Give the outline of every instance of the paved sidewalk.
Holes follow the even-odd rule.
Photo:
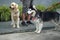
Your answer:
[[[44,32],[42,32],[38,34],[34,32],[30,32],[18,33],[8,34],[4,35],[0,35],[0,40],[60,40],[60,32],[48,31]]]
[[[10,25],[11,23],[11,21],[7,22],[0,22],[0,34],[5,34],[16,33],[27,32],[31,32],[35,31],[35,25],[23,26],[22,26],[20,21],[20,28],[14,28]],[[55,27],[54,26],[54,25],[50,23],[45,23],[43,29],[44,30],[48,30]]]

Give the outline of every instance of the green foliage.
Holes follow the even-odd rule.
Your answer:
[[[10,20],[10,11],[8,7],[4,6],[0,6],[0,21],[6,21]]]
[[[51,10],[56,11],[56,9],[60,9],[60,3],[53,3],[52,5],[53,9]]]
[[[47,10],[50,11],[56,11],[56,9],[60,9],[60,3],[53,3],[52,6],[48,7]]]
[[[11,17],[10,8],[6,6],[0,6],[0,21],[7,21],[11,20]],[[22,15],[22,6],[19,6],[20,14],[21,17]]]
[[[36,8],[42,11],[45,11],[46,7],[45,9],[45,6],[41,5],[37,5]]]

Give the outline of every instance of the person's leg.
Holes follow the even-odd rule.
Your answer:
[[[22,16],[22,23],[20,23],[24,26],[28,26],[26,22],[25,21],[26,14],[27,12],[27,8],[25,7],[23,7]]]
[[[30,21],[31,17],[31,14],[28,14],[27,20],[27,24],[34,24]]]
[[[28,18],[27,21],[30,21],[31,15],[32,14],[28,14]]]
[[[25,13],[23,13],[22,16],[22,21],[25,21]]]
[[[25,23],[25,18],[26,16],[24,12],[22,15],[22,23],[20,23],[24,26],[28,26],[26,22]]]
[[[28,9],[27,6],[26,1],[27,0],[23,1],[23,5],[22,12],[22,23],[20,23],[24,26],[27,26],[27,23],[25,21],[26,14]]]

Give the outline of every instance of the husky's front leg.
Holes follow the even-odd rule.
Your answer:
[[[17,20],[17,28],[21,28],[19,26],[19,17]]]
[[[42,22],[38,24],[39,26],[38,25],[38,29],[37,33],[40,33],[42,29],[43,25],[43,22]]]
[[[36,25],[36,29],[35,32],[38,32],[39,30],[39,19],[36,19],[34,20]]]
[[[36,31],[34,32],[39,33],[40,33],[42,29],[43,25],[43,22],[39,19],[37,19],[36,22]]]
[[[36,24],[36,28],[35,32],[38,32],[39,28],[37,22]]]

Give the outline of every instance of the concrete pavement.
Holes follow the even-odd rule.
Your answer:
[[[23,26],[22,26],[20,21],[20,28],[18,29],[19,28],[14,28],[10,25],[11,23],[11,21],[7,21],[9,22],[0,22],[0,34],[5,34],[16,33],[27,32],[31,32],[35,31],[35,25]],[[52,28],[54,28],[54,24],[53,24],[49,22],[50,23],[46,22],[44,25],[43,30],[48,30]],[[34,22],[33,21],[33,23],[34,23]]]
[[[44,24],[43,31],[42,29],[41,33],[38,34],[34,32],[35,30],[35,25],[23,26],[20,24],[20,28],[19,29],[15,28],[14,28],[10,25],[11,21],[7,22],[0,22],[0,40],[60,40],[60,31],[55,31],[50,29],[54,29],[54,24],[53,24],[49,22],[48,24],[48,22]]]
[[[0,35],[0,40],[60,40],[60,32],[50,31],[45,31],[47,32],[43,32],[39,34],[38,34],[34,32],[30,32],[18,33],[8,34],[4,35]]]

